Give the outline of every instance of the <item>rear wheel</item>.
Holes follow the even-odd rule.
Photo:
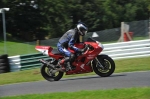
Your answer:
[[[107,55],[100,55],[96,57],[98,58],[94,60],[92,64],[93,64],[93,69],[96,74],[102,77],[107,77],[111,75],[115,70],[115,64],[112,58],[111,58]]]
[[[48,66],[44,65],[41,67],[41,74],[46,80],[51,81],[56,81],[60,80],[63,76],[64,73],[59,71],[57,71],[47,67]]]

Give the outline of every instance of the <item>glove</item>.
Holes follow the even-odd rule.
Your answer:
[[[84,51],[84,49],[78,49],[78,53],[83,53]]]
[[[78,49],[78,52],[81,53],[85,52],[88,48],[88,45],[85,45],[85,48],[82,49]]]

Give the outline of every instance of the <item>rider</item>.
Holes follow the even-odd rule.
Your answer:
[[[72,70],[71,64],[74,60],[75,59],[75,55],[71,53],[68,49],[68,47],[78,53],[81,53],[85,51],[87,49],[83,48],[85,49],[80,49],[74,46],[75,43],[79,43],[79,37],[82,36],[83,36],[87,33],[88,29],[85,23],[79,22],[81,23],[78,23],[76,27],[73,29],[68,30],[59,40],[57,44],[58,51],[64,55],[65,56],[64,65],[66,69],[69,68],[69,70]],[[60,62],[61,64],[61,61]]]

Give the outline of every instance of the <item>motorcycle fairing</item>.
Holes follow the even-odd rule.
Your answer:
[[[45,55],[49,56],[49,52],[51,52],[53,48],[50,46],[37,46],[34,48]]]
[[[85,44],[89,44],[89,45],[93,46],[93,50],[89,50],[84,53],[83,55],[79,56],[78,57],[78,58],[71,64],[77,68],[75,70],[66,72],[66,75],[76,74],[85,73],[93,72],[92,66],[91,65],[91,61],[104,49],[99,46],[98,47],[98,43],[92,42],[85,42]],[[78,46],[78,44],[75,44],[75,46]]]

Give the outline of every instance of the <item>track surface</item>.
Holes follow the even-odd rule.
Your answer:
[[[10,96],[28,94],[48,93],[53,92],[70,92],[84,90],[89,90],[106,89],[121,88],[138,87],[143,87],[147,86],[150,87],[150,71],[144,71],[142,72],[121,73],[118,73],[114,74],[109,77],[107,77],[103,78],[95,75],[96,76],[90,76],[74,78],[64,79],[59,80],[61,81],[49,82],[44,80],[44,81],[31,82],[25,83],[12,84],[0,86],[0,97],[3,96]]]

